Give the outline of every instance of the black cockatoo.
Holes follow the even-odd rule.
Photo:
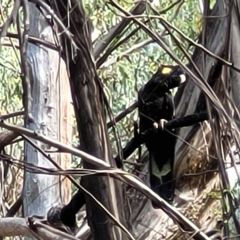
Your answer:
[[[156,131],[152,131],[144,137],[146,146],[149,152],[149,163],[150,185],[154,191],[166,200],[171,202],[173,195],[173,186],[172,171],[173,167],[175,143],[176,139],[171,133],[175,133],[175,129],[169,130],[164,130],[163,125],[164,121],[172,120],[175,116],[175,110],[173,97],[170,89],[177,87],[187,79],[185,75],[179,66],[174,66],[169,73],[164,73],[160,67],[157,71],[147,83],[139,90],[138,97],[139,125],[140,134],[144,134],[149,130],[154,128],[154,126],[160,126],[160,129],[156,129]],[[166,174],[162,172],[163,167],[166,163],[170,163],[170,171]]]

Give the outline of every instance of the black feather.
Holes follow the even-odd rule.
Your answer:
[[[180,76],[184,74],[177,65],[168,75],[158,71],[152,77],[140,90],[138,96],[139,124],[140,134],[152,129],[154,123],[158,123],[162,119],[169,121],[175,117],[175,108],[172,94],[169,89],[177,87],[183,82],[183,78]],[[174,129],[166,131],[164,130],[148,131],[152,134],[146,134],[145,138],[145,143],[150,155],[149,169],[150,179],[150,185],[152,189],[167,201],[171,201],[173,194],[172,169],[173,167],[175,143],[176,139],[171,133],[175,133]],[[157,173],[162,171],[164,165],[169,162],[172,170],[164,176],[160,177]]]

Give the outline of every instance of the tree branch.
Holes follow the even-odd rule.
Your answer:
[[[77,238],[66,233],[60,231],[51,227],[52,226],[46,226],[47,228],[44,227],[43,224],[38,224],[41,222],[36,221],[32,222],[34,223],[34,232],[27,224],[27,223],[26,219],[17,217],[13,217],[15,218],[0,218],[0,230],[1,236],[5,237],[8,236],[17,236],[21,235],[31,237],[36,237],[36,235],[42,239],[47,240],[58,240],[63,239],[76,240]]]

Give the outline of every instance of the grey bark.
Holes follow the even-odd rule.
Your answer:
[[[240,20],[239,18],[240,14],[239,9],[240,5],[240,1],[238,0],[232,3],[234,7],[231,14],[230,25],[229,39],[228,56],[228,60],[234,64],[234,66],[240,69],[240,49],[238,41],[240,37]],[[232,98],[234,102],[236,107],[234,117],[239,120],[240,117],[239,113],[240,109],[240,73],[232,69],[229,70],[230,81],[229,85],[231,86],[232,94]],[[238,164],[236,168],[232,167],[227,170],[229,178],[231,189],[234,189],[236,195],[235,196],[239,203],[240,198],[239,183],[239,178],[240,168]],[[232,219],[229,221],[229,225],[231,236],[235,236],[237,234],[237,230]],[[235,212],[239,224],[240,221],[240,212],[237,208]],[[237,155],[236,162],[239,162],[239,157]],[[239,121],[237,123],[238,127],[240,127]],[[238,148],[238,146],[234,146],[235,148],[234,150]]]
[[[237,40],[235,39],[239,39],[240,35],[240,22],[239,16],[240,12],[238,10],[240,6],[240,0],[236,1],[238,8],[234,8],[232,12],[230,26],[230,32],[229,57],[228,55],[229,61],[231,61],[236,67],[240,68],[240,58],[239,60],[240,52],[240,48]],[[230,71],[232,90],[233,99],[239,112],[240,108],[240,73],[231,69]]]
[[[31,91],[30,108],[26,110],[26,116],[32,115],[33,121],[24,122],[26,126],[36,132],[52,138],[54,140],[62,140],[65,142],[70,140],[65,135],[64,140],[59,138],[64,132],[63,125],[60,129],[60,116],[64,118],[65,124],[65,131],[72,132],[66,126],[69,122],[70,115],[66,113],[66,107],[62,108],[62,100],[60,97],[60,77],[64,72],[65,68],[59,58],[59,53],[40,45],[28,43],[27,48],[27,64],[29,69],[30,87]],[[23,210],[24,216],[35,214],[38,215],[45,215],[49,208],[53,205],[61,203],[64,197],[69,195],[70,189],[65,189],[65,193],[61,193],[60,177],[29,173],[25,171],[24,178]],[[29,3],[30,21],[30,34],[34,36],[50,42],[54,42],[52,27],[49,24],[46,19],[39,11],[34,4]],[[29,144],[25,141],[24,148],[24,157],[26,162],[45,167],[54,168],[54,166]],[[33,140],[36,145],[43,150],[52,150],[50,146]],[[60,153],[49,154],[55,162],[60,163]],[[70,98],[64,100],[70,103]],[[67,91],[68,86],[64,86]],[[60,114],[60,110],[65,111]],[[67,159],[69,162],[69,155]],[[66,78],[66,73],[64,77]]]

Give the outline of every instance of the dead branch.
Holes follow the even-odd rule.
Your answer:
[[[19,136],[19,134],[15,132],[9,131],[4,131],[0,133],[0,149],[2,149],[7,145],[9,144],[15,139]]]
[[[34,221],[34,230],[31,229],[27,224],[27,223],[26,219],[17,217],[12,218],[6,217],[8,218],[0,218],[0,232],[2,237],[11,236],[20,236],[20,235],[29,237],[36,238],[36,235],[42,239],[47,240],[58,240],[65,239],[74,240],[79,239],[75,237],[60,231],[49,226],[44,227],[42,223],[41,225],[38,221]]]

